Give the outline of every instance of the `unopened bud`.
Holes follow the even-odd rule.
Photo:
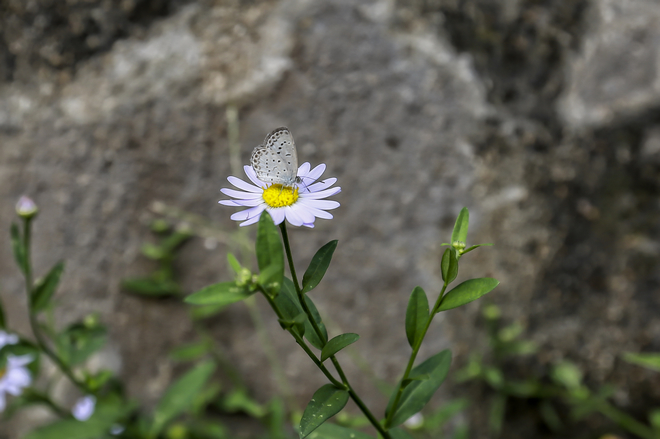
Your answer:
[[[16,206],[16,211],[18,215],[24,218],[28,219],[33,217],[37,214],[38,210],[37,206],[32,199],[26,196],[21,196]]]

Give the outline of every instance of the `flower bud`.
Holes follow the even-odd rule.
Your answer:
[[[33,200],[26,196],[21,196],[16,206],[16,211],[18,215],[25,219],[29,219],[35,216],[38,212],[38,208],[36,204],[35,204]]]

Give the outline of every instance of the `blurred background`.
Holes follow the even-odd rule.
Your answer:
[[[464,397],[468,402],[445,428],[449,438],[454,427],[468,424],[473,438],[636,437],[598,412],[570,422],[570,404],[555,403],[551,411],[542,397],[505,392],[497,377],[462,381],[451,377],[476,378],[464,367],[499,367],[509,380],[551,381],[553,367],[570,360],[593,393],[609,385],[608,401],[644,423],[649,409],[660,406],[660,375],[622,360],[623,352],[660,352],[660,4],[655,0],[315,0],[0,0],[0,202],[0,285],[10,327],[29,333],[21,276],[12,261],[8,231],[19,195],[30,195],[41,208],[32,243],[36,273],[42,273],[59,259],[67,260],[53,318],[62,325],[96,311],[109,328],[109,343],[93,361],[120,374],[131,396],[148,408],[182,369],[169,355],[172,349],[196,336],[187,305],[169,295],[129,286],[121,280],[147,277],[158,265],[142,253],[143,244],[159,242],[150,226],[155,219],[192,232],[170,263],[173,293],[189,294],[208,284],[230,279],[225,256],[228,250],[254,266],[254,257],[244,243],[254,238],[255,226],[242,230],[228,217],[236,210],[216,204],[229,175],[242,176],[252,150],[274,128],[287,125],[295,137],[300,163],[327,164],[326,177],[337,177],[342,188],[334,220],[319,220],[315,229],[290,231],[294,253],[301,268],[325,241],[340,239],[327,279],[312,294],[332,333],[355,332],[362,336],[354,351],[343,356],[347,373],[371,408],[381,414],[387,399],[377,390],[380,380],[394,384],[409,353],[404,330],[405,307],[411,290],[420,284],[434,301],[441,286],[439,262],[458,212],[464,205],[471,210],[470,243],[493,242],[463,259],[461,278],[488,276],[501,280],[500,286],[482,300],[438,316],[421,352],[422,358],[449,347],[455,356],[450,377],[431,403],[435,408]],[[205,322],[227,361],[242,378],[255,401],[264,402],[282,391],[299,411],[325,379],[278,324],[261,299],[254,307],[235,304]],[[13,439],[48,417],[35,410],[3,427]],[[525,346],[504,359],[493,352],[494,338],[525,340]],[[250,437],[236,420],[235,437]],[[514,334],[493,332],[494,323]],[[222,377],[229,387],[234,379],[228,372]]]

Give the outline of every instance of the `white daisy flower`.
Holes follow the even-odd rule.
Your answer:
[[[71,411],[74,418],[80,421],[87,421],[91,417],[94,412],[96,403],[96,399],[93,395],[88,395],[78,399],[73,407]]]
[[[0,330],[0,349],[7,345],[14,345],[18,343],[19,341],[19,337],[15,334],[11,334],[6,332],[2,330]]]
[[[285,219],[294,226],[314,227],[315,218],[332,219],[333,215],[326,211],[339,207],[339,202],[324,199],[342,191],[340,187],[329,188],[337,181],[336,177],[319,180],[326,168],[325,164],[321,164],[312,169],[309,163],[305,162],[298,169],[297,176],[302,182],[291,187],[274,184],[266,183],[258,179],[254,169],[250,166],[244,166],[244,170],[253,185],[234,176],[227,177],[229,182],[241,191],[225,188],[221,189],[222,193],[234,199],[228,200],[222,200],[218,203],[229,206],[247,207],[249,208],[231,215],[232,220],[243,221],[239,226],[245,226],[256,223],[264,210],[268,211],[276,225],[280,224]]]
[[[4,411],[6,404],[6,394],[17,396],[21,394],[23,389],[31,385],[32,379],[29,371],[25,366],[34,360],[33,356],[28,354],[19,356],[8,355],[5,367],[0,370],[0,412]]]

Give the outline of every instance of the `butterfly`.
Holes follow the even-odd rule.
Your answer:
[[[268,183],[279,184],[285,187],[291,187],[301,183],[301,179],[297,176],[298,168],[298,163],[295,143],[292,135],[288,128],[281,127],[274,130],[266,136],[263,144],[255,147],[252,153],[250,161],[251,165],[259,179]]]

